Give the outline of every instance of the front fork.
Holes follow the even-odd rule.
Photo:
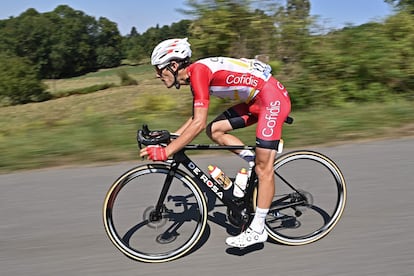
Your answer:
[[[165,179],[161,192],[154,210],[151,214],[150,217],[150,221],[157,221],[162,219],[162,214],[164,206],[164,203],[173,180],[175,174],[180,163],[174,162],[171,165],[170,169]]]

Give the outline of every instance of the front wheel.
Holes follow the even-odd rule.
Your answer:
[[[277,242],[289,245],[304,245],[319,240],[330,232],[338,222],[342,215],[345,207],[346,199],[346,187],[345,180],[338,166],[329,158],[319,153],[311,151],[294,151],[281,156],[276,160],[274,165],[276,193],[266,220],[266,229],[270,237]]]
[[[189,252],[201,238],[207,223],[207,205],[204,195],[196,184],[185,172],[178,170],[174,174],[170,185],[166,184],[171,177],[169,165],[156,163],[137,167],[125,173],[114,182],[105,197],[103,209],[103,219],[106,232],[113,244],[123,253],[134,260],[153,263],[170,261],[178,258]],[[165,195],[161,196],[161,191],[165,191]]]

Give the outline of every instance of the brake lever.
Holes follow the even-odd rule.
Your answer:
[[[150,133],[150,131],[147,124],[143,124],[142,128],[143,136],[148,136]]]
[[[138,130],[137,133],[137,139],[136,139],[138,143],[139,152],[140,150],[141,152],[142,147],[143,149],[140,137],[142,136],[142,134],[143,130],[141,129],[142,130]],[[141,157],[142,161],[144,160],[144,157]],[[144,126],[143,127],[144,129]]]

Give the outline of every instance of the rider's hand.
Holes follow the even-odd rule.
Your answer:
[[[148,156],[148,158],[154,161],[166,161],[168,158],[165,148],[159,145],[150,145],[143,149],[142,148],[140,155],[141,157]]]

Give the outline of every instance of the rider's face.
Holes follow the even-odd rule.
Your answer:
[[[160,69],[156,67],[155,68],[157,77],[161,79],[161,80],[165,85],[168,88],[172,87],[174,84],[175,80],[174,76],[171,72],[171,71],[167,69],[167,67]]]

